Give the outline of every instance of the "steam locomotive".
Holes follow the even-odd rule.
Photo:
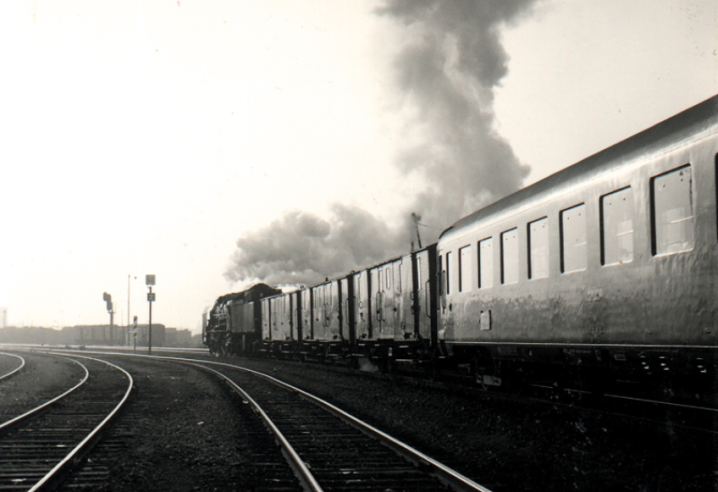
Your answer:
[[[241,293],[222,296],[204,316],[203,339],[212,352],[349,361],[370,360],[383,369],[406,363],[429,371],[454,370],[469,372],[481,385],[500,386],[514,377],[534,373],[571,373],[588,382],[605,378],[668,379],[711,386],[714,382],[718,328],[718,100],[718,95],[464,218],[444,231],[436,244],[358,271],[286,294],[261,283]]]

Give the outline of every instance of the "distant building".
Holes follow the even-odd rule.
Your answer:
[[[128,339],[128,329],[126,326],[108,325],[83,325],[63,328],[63,332],[67,332],[66,340],[68,344],[87,345],[134,345],[134,328],[130,328],[130,334]],[[165,326],[161,324],[152,323],[152,346],[164,346],[165,340]],[[148,325],[138,325],[136,330],[138,346],[148,346],[149,342],[148,329]]]
[[[165,346],[165,325],[152,323],[152,346]],[[137,346],[149,346],[149,335],[148,324],[144,325],[138,325],[136,329],[137,337]],[[135,344],[131,339],[130,345]],[[136,330],[132,329],[132,333]]]
[[[165,328],[165,347],[191,347],[192,337],[191,331],[187,329]]]
[[[0,308],[0,328],[5,328],[8,326],[7,321],[7,317],[8,309],[6,308]]]
[[[26,343],[37,344],[63,344],[67,343],[63,332],[49,328],[35,327],[5,327],[0,330],[0,343],[17,343],[22,344]]]
[[[135,331],[133,327],[122,326],[112,325],[82,325],[65,327],[60,330],[51,328],[33,327],[6,327],[0,328],[0,343],[4,343],[64,345],[100,345],[133,346],[135,342]],[[204,348],[200,335],[192,335],[191,331],[187,329],[166,328],[161,324],[152,323],[152,347]],[[136,336],[137,347],[147,347],[149,343],[149,336],[148,325],[137,325]]]

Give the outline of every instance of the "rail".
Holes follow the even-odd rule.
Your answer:
[[[299,476],[304,487],[312,492],[323,492],[323,490],[305,464],[285,437],[255,400],[239,386],[227,376],[218,371],[197,363],[185,362],[186,364],[197,367],[212,373],[223,379],[232,389],[238,393],[248,402],[249,402],[262,419],[278,441],[288,457],[291,465]]]
[[[72,359],[66,358],[69,360],[79,365],[84,371],[84,376],[76,385],[54,398],[18,416],[3,423],[0,423],[0,431],[6,429],[23,421],[42,411],[51,405],[64,398],[72,393],[85,384],[89,377],[89,372],[84,365]]]
[[[443,483],[459,489],[480,492],[491,492],[489,488],[484,487],[467,477],[428,456],[423,453],[344,411],[332,404],[296,387],[268,375],[246,368],[225,363],[210,361],[200,361],[204,364],[216,365],[246,372],[265,379],[286,389],[294,392],[326,409],[333,414],[346,421],[359,430],[383,442],[410,461],[432,469],[436,477]],[[166,360],[176,360],[212,370],[196,363],[198,361],[169,357],[161,357]],[[250,401],[248,395],[242,391],[243,395]],[[221,375],[225,380],[229,381],[228,377]],[[217,371],[211,371],[221,374]]]
[[[31,488],[29,492],[37,492],[47,490],[54,484],[53,481],[72,464],[74,459],[80,455],[91,442],[95,439],[108,423],[112,420],[128,399],[131,393],[134,383],[132,376],[126,371],[120,367],[104,360],[81,356],[76,356],[81,358],[103,363],[120,371],[128,378],[129,383],[126,391],[121,400],[105,418],[74,448],[46,475]]]
[[[0,352],[0,356],[1,355],[12,357],[19,359],[20,359],[21,363],[20,366],[14,369],[8,373],[1,376],[0,375],[0,380],[6,379],[20,371],[25,365],[25,359],[22,357],[18,355],[4,352]]]

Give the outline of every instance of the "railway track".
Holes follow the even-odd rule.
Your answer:
[[[304,391],[261,373],[227,364],[211,363],[222,368],[222,373],[203,364],[185,362],[211,372],[222,378],[252,406],[275,436],[305,489],[315,491],[427,491],[444,490],[489,492],[487,489],[436,461],[334,406]]]
[[[4,352],[0,352],[0,356],[14,358],[19,360],[18,366],[4,372],[0,372],[0,381],[8,378],[19,372],[25,365],[25,359],[18,355]]]
[[[87,357],[75,356],[84,362],[74,361],[85,369],[85,377],[71,389],[23,414],[0,423],[0,491],[31,491],[50,490],[67,477],[69,472],[100,437],[103,430],[127,400],[133,385],[132,377],[120,367],[104,361]],[[87,477],[87,486],[96,485],[107,477]]]
[[[326,377],[321,373],[345,372],[336,367],[324,367],[290,362],[225,360],[229,364],[240,364],[273,375],[282,374],[282,378],[350,408],[354,408],[376,420],[382,428],[403,430],[396,422],[409,422],[417,431],[407,430],[407,435],[420,435],[419,445],[432,449],[442,430],[462,448],[461,455],[452,455],[439,445],[436,454],[448,463],[460,463],[456,468],[469,471],[471,477],[481,477],[492,490],[582,489],[593,490],[596,475],[610,488],[620,488],[619,483],[643,484],[643,490],[714,490],[715,455],[713,448],[716,413],[712,409],[645,400],[605,399],[571,390],[568,400],[561,398],[562,390],[547,387],[546,392],[556,398],[540,398],[535,394],[483,391],[461,385],[418,380],[398,375],[364,374],[362,378]],[[210,469],[221,477],[241,470],[241,476],[261,476],[263,471],[271,468],[275,487],[266,490],[282,490],[279,468],[283,460],[272,437],[243,448],[243,458],[226,459],[226,442],[203,437],[215,451],[220,463],[229,464],[228,472],[218,469],[212,459],[193,461],[174,451],[161,459],[179,457],[191,480]],[[215,437],[242,420],[242,428],[253,413],[246,404],[237,419],[234,404],[221,415],[227,426],[213,429]],[[135,480],[125,478],[116,482],[125,486],[114,490],[132,490]],[[208,415],[215,415],[206,411],[189,422],[190,430]],[[350,395],[353,391],[367,396],[366,407]],[[268,435],[261,423],[252,433]],[[169,432],[186,433],[174,424]],[[212,365],[215,361],[192,360],[191,362]],[[308,459],[310,473],[316,469],[312,460]],[[205,478],[195,482],[204,486],[209,481]],[[255,456],[254,449],[260,449],[263,454]],[[161,439],[162,450],[169,442]],[[289,489],[298,490],[297,481]],[[243,465],[256,466],[255,472]],[[437,413],[437,404],[444,410]],[[382,389],[364,391],[378,386]],[[439,483],[434,489],[445,488]]]

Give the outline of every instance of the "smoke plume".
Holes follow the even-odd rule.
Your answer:
[[[379,261],[401,253],[401,244],[408,244],[409,239],[399,230],[393,230],[385,223],[362,209],[336,204],[332,207],[332,217],[328,221],[307,212],[291,211],[262,229],[240,238],[237,242],[237,249],[232,258],[233,267],[225,274],[233,281],[260,280],[271,285],[310,285],[320,282],[326,277],[332,277],[368,266]]]
[[[365,211],[335,204],[329,221],[307,213],[293,211],[262,229],[240,238],[226,277],[236,281],[263,281],[270,284],[308,284],[364,267],[409,251],[411,241],[416,239],[411,213],[415,212],[428,227],[420,229],[424,245],[436,240],[440,231],[459,218],[517,190],[529,169],[520,163],[509,145],[494,129],[493,92],[507,72],[508,57],[500,42],[500,28],[529,13],[536,0],[389,0],[375,11],[377,15],[392,20],[402,32],[402,43],[395,64],[396,90],[401,102],[417,109],[419,118],[408,126],[421,143],[405,149],[399,154],[396,164],[405,176],[416,175],[427,185],[425,189],[407,201],[406,208],[400,212],[405,221],[395,229]]]
[[[494,130],[493,91],[507,72],[508,57],[500,43],[499,28],[530,12],[534,0],[452,0],[394,0],[386,3],[378,12],[402,23],[407,31],[406,42],[396,62],[398,89],[408,102],[418,108],[423,128],[422,143],[405,151],[397,162],[404,173],[419,173],[431,186],[417,197],[411,208],[424,217],[422,222],[442,228],[450,225],[453,221],[517,190],[528,173],[528,168],[520,163],[507,142]]]

